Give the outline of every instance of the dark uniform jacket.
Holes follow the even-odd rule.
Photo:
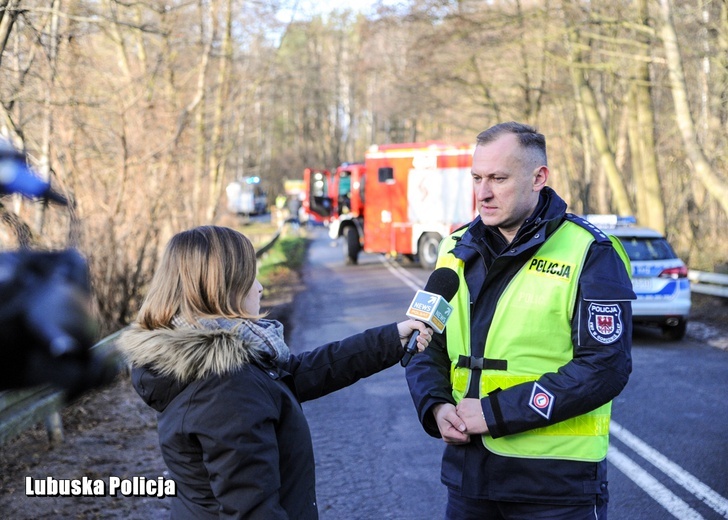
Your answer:
[[[217,518],[274,519],[318,519],[315,491],[314,458],[310,433],[300,402],[323,396],[397,363],[404,354],[396,326],[392,324],[364,332],[291,357],[282,367],[262,362],[241,362],[240,349],[247,349],[239,338],[227,331],[164,329],[148,331],[135,326],[122,337],[122,349],[131,361],[133,386],[147,404],[158,412],[158,434],[163,457],[177,485],[177,497],[172,500],[172,518],[198,520]],[[208,357],[217,355],[219,373],[203,378],[193,377],[197,366],[210,365]],[[194,374],[187,384],[173,377],[162,377],[160,373]],[[138,360],[148,360],[148,349],[156,349],[154,366],[139,366]],[[199,344],[200,348],[184,349],[191,342]]]
[[[636,298],[626,268],[608,239],[602,236],[590,246],[580,279],[575,312],[571,325],[574,359],[554,373],[546,373],[537,381],[555,396],[553,416],[562,420],[588,412],[615,398],[626,385],[631,369],[631,300]],[[489,452],[483,445],[481,435],[474,435],[467,445],[447,445],[443,455],[441,480],[453,491],[469,498],[567,505],[591,504],[607,499],[606,460],[597,463],[564,460],[505,457]],[[479,217],[472,222],[451,253],[465,262],[465,277],[471,297],[471,354],[482,358],[485,343],[499,298],[517,272],[562,222],[566,213],[566,204],[551,188],[545,188],[541,193],[538,207],[522,226],[511,245],[495,228],[485,226]],[[423,427],[432,437],[441,437],[431,410],[436,403],[453,402],[449,362],[444,335],[437,335],[424,353],[414,357],[406,372],[411,394]],[[548,425],[546,420],[528,406],[532,385],[524,383],[497,393],[500,414],[494,414],[490,396],[481,400],[485,419],[492,436],[497,437]],[[620,306],[623,332],[617,341],[606,345],[590,335],[588,328],[588,300],[598,300]],[[467,396],[478,398],[479,370],[474,370]],[[544,348],[548,348],[548,339],[544,338]]]

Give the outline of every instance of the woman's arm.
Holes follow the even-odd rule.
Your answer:
[[[406,343],[412,329],[422,329],[418,342],[421,348],[423,343],[428,344],[432,333],[423,323],[408,320],[399,324],[391,324],[370,329],[338,341],[328,343],[313,350],[291,357],[289,371],[293,374],[297,393],[301,401],[311,400],[348,386],[363,378],[367,377],[392,366],[400,360],[404,353],[403,347]]]

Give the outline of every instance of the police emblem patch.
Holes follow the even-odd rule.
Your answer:
[[[605,304],[591,303],[588,308],[589,317],[588,320],[588,329],[591,336],[597,341],[604,344],[612,343],[616,341],[621,337],[623,330],[620,307],[616,304]]]
[[[550,419],[552,409],[555,396],[535,381],[534,383],[530,399],[529,406],[535,411],[546,419]]]

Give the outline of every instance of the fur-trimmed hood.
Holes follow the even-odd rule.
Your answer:
[[[202,329],[190,328],[146,330],[134,323],[122,333],[116,344],[133,368],[147,367],[162,377],[171,378],[183,383],[216,375],[224,375],[262,357],[260,351],[242,341],[237,327],[230,329]]]

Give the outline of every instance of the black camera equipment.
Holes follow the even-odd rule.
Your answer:
[[[69,400],[89,389],[110,382],[115,375],[115,367],[105,359],[94,355],[91,349],[97,329],[89,309],[90,289],[85,261],[74,249],[57,252],[20,251],[0,254],[0,334],[2,341],[0,352],[0,389],[14,389],[50,383],[65,390]]]
[[[0,253],[0,390],[15,389],[50,383],[66,391],[66,398],[72,399],[88,389],[110,382],[117,373],[116,363],[95,354],[91,348],[98,328],[90,313],[90,281],[87,264],[79,252],[72,248],[56,252],[48,252],[24,250]],[[24,156],[0,138],[0,194],[19,193],[27,197],[41,197],[60,204],[67,204],[66,199],[51,189],[49,184],[36,177],[27,166]]]

